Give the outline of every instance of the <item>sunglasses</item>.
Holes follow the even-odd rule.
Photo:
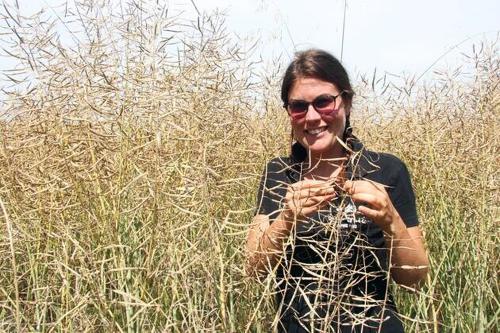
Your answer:
[[[315,110],[323,116],[327,116],[338,110],[336,107],[336,99],[344,93],[344,90],[337,95],[324,94],[317,96],[312,102],[308,102],[304,100],[292,100],[284,104],[284,106],[293,120],[297,120],[301,119],[305,117],[309,108],[309,105],[312,105]]]

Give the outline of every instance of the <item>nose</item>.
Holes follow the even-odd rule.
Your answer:
[[[309,122],[314,122],[320,120],[321,120],[321,116],[314,108],[312,104],[311,103],[308,107],[308,108],[305,119]]]

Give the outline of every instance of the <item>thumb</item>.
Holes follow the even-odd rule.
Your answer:
[[[343,190],[349,194],[353,194],[352,193],[354,189],[354,182],[350,180],[346,180],[344,183],[343,188]]]

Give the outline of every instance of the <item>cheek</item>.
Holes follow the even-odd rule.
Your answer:
[[[304,122],[302,121],[293,121],[292,119],[291,124],[291,126],[293,130],[295,135],[302,132],[304,128]]]
[[[342,120],[343,115],[341,115],[341,113],[339,109],[338,109],[326,114],[322,114],[321,116],[323,120],[324,121],[330,124],[333,123],[337,123]]]
[[[328,115],[323,115],[322,117],[324,121],[330,124],[336,121],[338,121],[335,114],[332,114]]]

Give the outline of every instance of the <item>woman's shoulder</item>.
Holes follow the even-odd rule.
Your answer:
[[[408,171],[405,162],[400,158],[392,153],[384,152],[379,152],[366,149],[363,152],[360,163],[366,171],[367,178],[372,178],[372,180],[379,181],[383,183],[389,183],[398,179],[402,173],[407,175]]]
[[[386,176],[394,172],[399,172],[399,170],[406,168],[405,163],[397,156],[391,153],[372,150],[366,146],[355,136],[350,145],[354,153],[354,158],[352,162],[359,168],[358,172],[362,174],[382,173]]]
[[[366,149],[364,152],[364,156],[372,163],[375,163],[381,166],[403,167],[405,164],[402,159],[401,159],[397,156],[391,153],[385,152],[379,152]]]

